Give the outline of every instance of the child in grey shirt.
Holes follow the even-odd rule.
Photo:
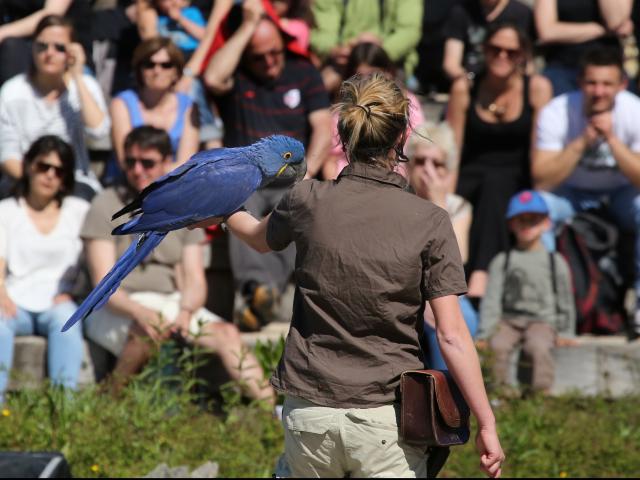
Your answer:
[[[508,366],[510,354],[518,344],[522,343],[523,350],[531,357],[533,364],[532,389],[546,393],[550,391],[554,378],[554,363],[552,353],[553,346],[572,344],[575,333],[575,306],[572,294],[569,266],[561,255],[547,252],[542,245],[541,236],[550,226],[547,207],[539,192],[529,190],[518,193],[510,201],[506,216],[517,243],[515,249],[498,254],[490,264],[487,290],[481,305],[480,339],[490,339],[490,346],[494,354],[494,374],[497,382],[505,386],[508,382]]]

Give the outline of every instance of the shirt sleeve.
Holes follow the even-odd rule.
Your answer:
[[[5,162],[8,160],[22,160],[22,153],[20,143],[20,133],[16,121],[17,119],[12,115],[9,107],[6,89],[0,90],[0,162]]]
[[[302,93],[304,99],[306,112],[308,114],[317,110],[326,109],[330,108],[330,102],[328,93],[325,87],[319,72],[310,62],[306,67],[308,81]]]
[[[272,212],[267,227],[266,239],[268,245],[272,250],[277,251],[285,249],[293,240],[293,229],[291,203],[291,199],[294,189],[292,188],[284,195]]]
[[[105,191],[97,195],[92,202],[82,227],[80,235],[83,239],[106,239],[113,240],[111,232],[114,227],[110,220],[113,213],[113,207],[108,200],[107,196],[113,192]]]
[[[489,338],[494,332],[496,327],[501,319],[503,309],[502,302],[504,287],[504,269],[506,258],[505,253],[500,253],[491,261],[488,272],[488,280],[487,287],[480,306],[480,323],[479,327],[478,338],[483,339]]]
[[[197,7],[189,7],[183,10],[183,14],[187,19],[200,26],[206,26],[206,22],[200,11]]]
[[[452,225],[447,213],[443,210],[440,215],[440,219],[435,222],[437,226],[434,230],[434,237],[423,253],[423,286],[425,290],[422,295],[428,300],[449,295],[458,295],[466,293],[467,287],[460,253]]]
[[[340,43],[339,33],[341,17],[344,15],[344,3],[336,0],[314,0],[311,4],[312,12],[314,17],[315,25],[311,32],[310,43],[313,50],[322,57],[327,56],[332,48]]]
[[[99,84],[90,75],[83,75],[82,77],[85,84],[91,95],[101,111],[105,114],[103,120],[97,127],[88,127],[85,123],[84,130],[88,138],[98,140],[107,136],[110,132],[111,124],[106,102]]]
[[[459,5],[455,5],[450,12],[449,18],[444,25],[443,32],[445,39],[453,38],[466,43],[467,37],[467,32],[469,21],[468,15],[465,9]]]
[[[395,18],[395,24],[391,26],[393,30],[388,34],[384,35],[383,42],[383,46],[393,61],[399,61],[408,55],[417,45],[420,40],[422,33],[422,25],[424,5],[423,0],[403,0],[396,3],[396,11],[392,17]]]
[[[0,258],[7,260],[8,255],[8,240],[7,236],[8,232],[4,222],[0,222]]]
[[[544,107],[540,112],[536,126],[536,137],[535,144],[537,149],[545,151],[560,151],[565,147],[566,133],[566,115],[562,114],[561,104],[556,100]]]
[[[554,259],[556,266],[557,306],[556,319],[556,329],[559,335],[566,337],[574,337],[576,334],[576,317],[575,304],[572,290],[571,275],[569,267],[566,261],[561,255],[556,253]]]

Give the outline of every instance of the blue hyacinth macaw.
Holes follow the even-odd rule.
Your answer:
[[[113,235],[142,234],[131,245],[65,324],[62,331],[66,331],[77,322],[87,317],[90,313],[104,305],[123,280],[163,239],[169,231],[180,229],[213,217],[223,217],[237,211],[254,192],[277,178],[301,178],[304,174],[304,146],[298,141],[287,136],[273,135],[246,147],[223,148],[200,152],[184,164],[152,183],[141,192],[135,200],[113,215],[112,220],[126,214],[139,215],[113,230]]]

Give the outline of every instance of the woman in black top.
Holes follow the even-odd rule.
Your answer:
[[[470,233],[470,249],[467,267],[470,297],[482,297],[486,284],[486,272],[492,257],[508,247],[509,238],[504,216],[509,198],[518,191],[529,186],[529,150],[536,114],[551,99],[551,86],[548,80],[538,75],[528,77],[525,73],[525,65],[530,54],[530,43],[525,33],[514,24],[507,23],[491,26],[484,43],[485,69],[472,84],[465,78],[460,78],[453,83],[446,117],[453,129],[461,154],[460,172],[457,181],[457,193],[472,203],[474,215]]]

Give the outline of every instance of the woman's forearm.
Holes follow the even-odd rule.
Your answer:
[[[438,342],[444,359],[449,370],[476,418],[481,429],[495,429],[495,418],[489,403],[482,376],[479,359],[474,344],[459,307],[457,295],[450,295],[431,300],[430,304],[434,313]]]
[[[244,210],[232,215],[227,219],[226,224],[232,233],[258,252],[263,253],[271,251],[266,239],[267,226],[270,217],[270,213],[260,221]]]

